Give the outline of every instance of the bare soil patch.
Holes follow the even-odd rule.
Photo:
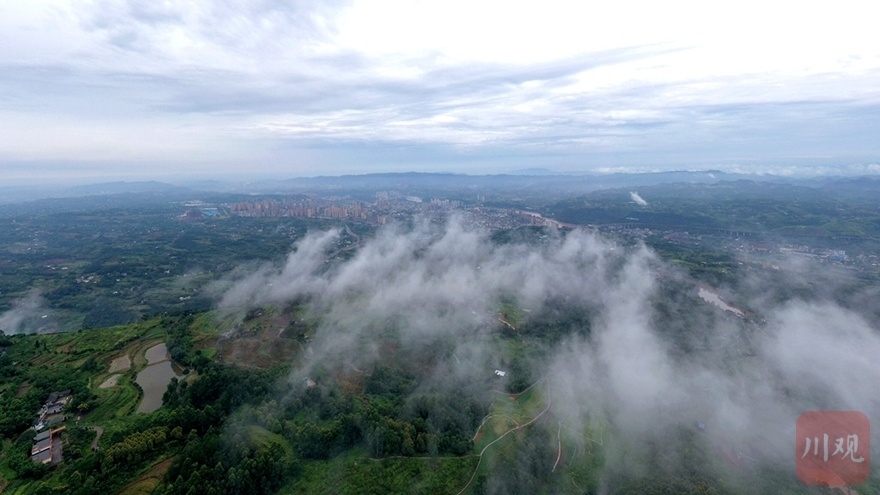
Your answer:
[[[150,467],[136,480],[122,488],[119,492],[122,495],[145,495],[151,493],[159,483],[172,464],[173,459],[167,459]]]
[[[32,387],[31,383],[25,382],[20,387],[17,391],[16,393],[16,397],[21,397],[25,395]]]
[[[285,319],[278,319],[269,324],[263,325],[259,328],[243,331],[229,338],[222,338],[217,342],[218,358],[224,362],[244,367],[265,369],[280,364],[290,362],[301,352],[302,346],[299,341],[279,336],[279,330],[285,327],[290,318]]]
[[[109,377],[102,383],[98,386],[101,389],[111,388],[116,386],[121,375],[119,374],[114,374]]]
[[[116,358],[111,361],[109,372],[112,373],[119,373],[130,369],[132,362],[130,357],[127,354]]]

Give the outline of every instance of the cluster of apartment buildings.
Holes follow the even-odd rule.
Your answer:
[[[461,201],[436,198],[427,201],[415,196],[407,196],[394,192],[378,192],[376,203],[350,202],[335,202],[328,199],[267,199],[235,203],[228,205],[230,215],[245,217],[280,217],[321,218],[359,221],[382,226],[391,219],[416,214],[444,217],[453,212],[458,212],[468,225],[491,228],[512,228],[528,225],[549,226],[559,228],[567,225],[542,216],[538,213],[502,208],[491,208],[478,206],[464,207]]]
[[[285,200],[265,199],[260,201],[240,202],[229,205],[229,209],[232,215],[246,217],[285,217],[347,219],[378,224],[383,224],[388,220],[385,216],[369,209],[360,203],[338,204],[322,201],[289,199]]]

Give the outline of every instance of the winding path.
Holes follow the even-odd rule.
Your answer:
[[[104,432],[104,428],[100,426],[90,426],[89,428],[96,431],[96,435],[91,445],[91,449],[94,451],[98,450],[98,443],[100,439]]]
[[[526,427],[533,423],[543,416],[552,407],[552,395],[550,392],[550,385],[549,378],[544,378],[537,381],[517,395],[520,395],[528,390],[543,380],[547,380],[548,389],[548,404],[542,411],[529,421],[521,425],[511,428],[496,439],[485,446],[478,455],[478,462],[471,477],[465,487],[457,495],[462,495],[471,486],[476,476],[482,461],[484,453],[494,444],[501,440],[511,433]],[[485,419],[480,427],[481,428],[485,423]]]
[[[558,465],[561,459],[562,452],[561,441],[561,427],[562,423],[561,420],[558,424],[557,438],[558,446],[557,456],[553,467],[551,472],[555,472]]]

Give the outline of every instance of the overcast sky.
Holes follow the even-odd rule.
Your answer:
[[[743,171],[864,173],[880,170],[880,35],[871,2],[697,1],[403,1],[308,2],[289,0],[222,1],[0,0],[0,181],[130,179],[249,174],[284,177],[408,170],[495,173],[535,167],[564,171],[708,169]]]

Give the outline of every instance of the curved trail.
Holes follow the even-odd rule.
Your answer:
[[[485,417],[481,423],[481,424],[477,429],[474,436],[472,437],[472,441],[476,441],[481,429],[485,424],[488,420],[494,417],[501,417],[506,419],[519,427],[521,425],[512,417],[508,415],[499,413],[493,413],[495,414],[490,414]]]
[[[551,472],[555,472],[558,465],[561,459],[562,450],[561,443],[561,420],[558,425],[557,437],[558,447],[557,456],[553,467]]]
[[[481,465],[484,453],[494,444],[501,440],[511,433],[526,427],[530,425],[539,419],[549,410],[552,405],[552,395],[550,392],[550,385],[549,378],[544,378],[537,381],[529,387],[518,394],[517,396],[521,395],[542,381],[547,380],[548,390],[548,404],[542,411],[533,418],[527,422],[512,428],[508,430],[496,439],[485,446],[478,455],[478,462],[471,477],[465,487],[456,495],[462,495],[472,484]],[[481,425],[480,428],[485,424],[485,418],[484,421]]]
[[[98,443],[100,439],[104,432],[104,428],[100,426],[90,426],[89,428],[96,431],[96,435],[91,445],[91,449],[95,452],[98,448]]]

